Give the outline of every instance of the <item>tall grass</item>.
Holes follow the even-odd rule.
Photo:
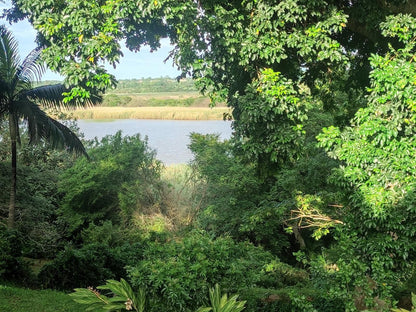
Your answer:
[[[78,119],[153,119],[176,120],[222,120],[225,114],[230,113],[230,109],[223,107],[216,107],[212,108],[202,107],[92,107],[94,108],[80,109],[71,112],[74,117]]]
[[[152,233],[176,232],[190,225],[195,218],[199,210],[204,197],[205,183],[198,178],[191,167],[186,164],[168,165],[162,169],[160,183],[158,186],[158,201],[148,206],[138,205],[132,213],[129,220],[131,224],[139,228],[142,234],[146,235]]]
[[[204,183],[200,180],[196,178],[192,169],[189,165],[183,164],[176,165],[171,165],[164,168],[161,178],[165,186],[163,193],[163,200],[166,211],[176,227],[178,227],[189,225],[193,220],[199,210],[205,187]]]

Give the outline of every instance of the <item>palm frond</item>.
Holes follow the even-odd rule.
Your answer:
[[[81,155],[88,157],[88,155],[83,144],[77,136],[76,134],[63,124],[56,120],[48,116],[50,122],[54,127],[60,131],[64,139],[63,143],[65,149],[76,154]],[[49,142],[53,144],[54,143],[53,138],[49,137]],[[58,145],[57,147],[61,146],[62,145]],[[47,130],[49,129],[44,129]]]
[[[77,107],[83,107],[92,105],[96,105],[102,101],[102,96],[98,95],[93,95],[89,98],[80,100],[81,99],[77,99],[72,101],[66,102],[63,101],[64,97],[62,93],[70,91],[61,84],[57,84],[53,85],[49,85],[37,87],[32,89],[25,92],[24,95],[30,98],[38,103],[43,107],[48,108],[53,108],[62,107],[66,108]]]
[[[19,102],[17,106],[18,110],[20,116],[27,121],[29,137],[30,137],[30,143],[35,143],[42,139],[44,139],[51,144],[51,147],[57,149],[65,149],[76,154],[88,156],[84,146],[77,136],[67,127],[61,123],[47,115],[37,104],[32,101],[28,100]]]
[[[12,81],[16,75],[17,70],[20,62],[20,58],[18,52],[18,43],[12,35],[9,30],[2,25],[0,25],[0,75],[2,80],[8,83]]]
[[[61,84],[56,84],[54,85],[49,85],[33,88],[29,90],[25,90],[23,96],[27,97],[34,101],[40,105],[46,108],[65,107],[68,105],[62,101],[64,97],[63,94],[67,89]]]
[[[25,58],[22,63],[19,67],[19,71],[17,76],[21,79],[29,81],[40,80],[41,77],[45,70],[44,64],[40,60],[42,49],[41,47],[37,47],[28,54]]]

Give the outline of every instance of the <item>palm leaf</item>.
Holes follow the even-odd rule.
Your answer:
[[[42,86],[30,89],[31,90],[26,90],[23,96],[27,97],[46,108],[64,107],[68,105],[63,103],[63,94],[67,89],[61,84],[56,84],[54,85],[50,85]]]
[[[220,287],[217,283],[214,288],[209,290],[209,294],[211,306],[213,312],[241,312],[245,307],[246,301],[237,301],[238,295],[235,295],[230,298],[229,299],[227,294],[221,295]],[[200,308],[197,312],[205,311],[209,311],[208,308]]]
[[[25,93],[26,96],[32,99],[41,105],[46,108],[52,108],[63,107],[67,108],[74,107],[94,105],[102,101],[102,97],[99,95],[92,95],[90,98],[81,100],[79,99],[67,102],[62,101],[64,98],[63,93],[67,92],[70,90],[61,84],[56,84],[54,85],[50,85],[37,87],[27,91]]]
[[[18,52],[18,43],[9,31],[2,25],[0,27],[0,73],[1,79],[7,83],[11,82],[15,76],[18,68],[18,64],[20,63],[20,58]]]
[[[44,72],[45,68],[42,62],[40,62],[40,56],[42,51],[42,47],[37,47],[28,54],[25,58],[20,66],[19,65],[18,75],[17,75],[20,79],[28,81],[39,80]]]
[[[111,304],[108,297],[99,293],[95,290],[91,288],[86,289],[82,288],[77,288],[74,293],[69,294],[75,302],[82,304],[88,305],[86,311],[104,312],[109,310],[105,308],[110,304]],[[122,308],[121,304],[118,309]]]
[[[66,126],[54,119],[48,116],[45,112],[41,110],[39,106],[30,100],[25,101],[20,101],[17,106],[19,115],[22,118],[27,121],[29,137],[30,137],[30,143],[36,143],[41,139],[45,139],[50,143],[53,148],[64,149],[74,152],[77,154],[87,155],[86,151],[82,143],[76,135]]]
[[[83,155],[88,158],[88,155],[83,144],[76,134],[63,124],[56,120],[48,116],[50,123],[54,125],[61,133],[64,139],[62,143],[60,142],[56,142],[58,143],[57,147],[59,148],[63,145],[65,149],[76,154]],[[45,136],[53,146],[54,142],[54,138],[50,136]],[[48,127],[44,130],[48,131]],[[50,128],[54,128],[51,125]]]
[[[116,301],[125,302],[131,299],[131,304],[135,311],[143,312],[145,307],[145,292],[143,288],[140,288],[137,296],[131,287],[122,277],[119,282],[115,280],[107,280],[107,283],[104,285],[96,288],[101,289],[110,290],[115,296],[113,299]]]

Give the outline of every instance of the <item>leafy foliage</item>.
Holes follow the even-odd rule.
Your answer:
[[[61,209],[64,221],[68,223],[69,233],[78,232],[92,222],[98,222],[110,220],[116,225],[122,221],[128,225],[133,211],[139,210],[144,211],[158,202],[158,183],[161,167],[161,163],[155,159],[155,152],[150,150],[146,140],[141,140],[140,135],[123,137],[120,131],[113,136],[106,136],[100,141],[91,142],[90,153],[91,161],[80,159],[62,174],[59,189],[63,196]]]
[[[234,124],[235,131],[235,140],[241,140],[242,150],[248,157],[261,163],[266,168],[268,163],[274,163],[278,162],[280,165],[286,162],[292,162],[297,159],[304,143],[304,136],[303,123],[307,118],[305,100],[301,99],[294,87],[293,82],[282,76],[280,72],[275,72],[271,69],[264,69],[258,80],[246,89],[244,96],[239,97],[239,111],[238,122]]]
[[[196,312],[208,312],[212,310],[214,312],[239,312],[244,309],[245,301],[237,301],[238,295],[235,295],[229,298],[227,294],[224,294],[221,296],[220,286],[216,283],[214,288],[209,289],[209,294],[211,305],[211,307],[203,308],[199,308]]]
[[[33,277],[28,267],[28,264],[24,260],[22,256],[22,249],[23,245],[22,236],[15,230],[9,230],[2,226],[0,228],[0,279],[7,281],[19,281],[20,285],[29,286],[33,283]]]
[[[288,264],[276,265],[276,270],[268,273],[264,269],[267,264],[273,261],[280,263],[275,257],[268,253],[247,243],[236,243],[229,238],[218,238],[213,240],[206,234],[193,231],[188,234],[180,241],[171,240],[151,243],[144,249],[142,258],[130,263],[128,273],[134,287],[142,286],[146,288],[150,304],[150,309],[156,311],[173,311],[195,309],[205,304],[206,294],[210,286],[218,282],[228,291],[235,292],[245,288],[249,289],[256,284],[269,283],[275,285],[282,281],[285,274],[292,283],[300,282],[308,277],[297,270],[287,271]]]
[[[112,280],[107,280],[105,285],[99,286],[95,290],[91,287],[86,288],[79,288],[75,289],[75,292],[70,294],[74,301],[88,306],[86,311],[118,311],[122,309],[129,310],[133,310],[139,312],[145,312],[145,292],[143,288],[139,290],[138,294],[135,293],[130,286],[124,279],[120,279],[120,281]],[[111,298],[101,293],[97,290],[111,291]]]
[[[284,233],[282,224],[284,219],[285,209],[269,209],[269,202],[266,198],[269,185],[256,175],[256,169],[254,163],[246,163],[233,153],[232,142],[220,142],[217,135],[208,135],[192,134],[190,148],[195,156],[193,166],[196,173],[201,175],[201,179],[207,184],[204,193],[202,208],[198,216],[198,224],[217,236],[227,234],[239,240],[249,239],[255,243],[263,245],[277,253],[288,246],[288,238]],[[257,212],[262,209],[270,216],[265,220],[260,221]],[[268,224],[265,228],[263,221]]]
[[[43,266],[38,276],[39,282],[43,287],[62,290],[69,290],[78,287],[87,287],[91,285],[98,285],[102,283],[107,279],[114,278],[119,278],[126,275],[124,268],[125,263],[119,259],[117,255],[104,244],[91,244],[85,245],[79,249],[69,247],[59,253],[53,261]]]
[[[61,239],[62,237],[59,224],[57,220],[59,196],[57,189],[58,178],[60,174],[66,167],[70,166],[73,160],[73,156],[64,151],[50,150],[50,146],[46,142],[42,142],[35,145],[28,144],[27,131],[21,127],[21,138],[22,142],[18,151],[19,162],[17,165],[18,180],[16,198],[18,205],[15,226],[24,242],[22,249],[23,255],[29,257],[50,257],[56,254],[62,243]],[[9,189],[10,161],[10,153],[8,147],[0,163],[0,187],[5,190]],[[0,195],[0,204],[2,217],[6,218],[9,199],[9,192],[2,192]],[[5,128],[4,131],[0,131],[0,136],[6,146],[11,139]],[[75,132],[71,125],[67,124]]]
[[[371,62],[374,69],[371,73],[371,86],[368,97],[368,106],[359,110],[356,114],[351,126],[342,130],[335,127],[326,128],[319,137],[321,146],[326,147],[331,155],[343,161],[345,165],[334,172],[334,182],[345,188],[348,195],[348,208],[345,212],[345,220],[349,225],[340,229],[340,248],[344,254],[339,261],[346,266],[346,271],[355,272],[352,281],[356,278],[367,285],[361,274],[368,274],[378,286],[367,289],[371,297],[380,293],[388,297],[389,288],[381,285],[394,285],[399,279],[406,279],[405,268],[413,261],[415,254],[415,247],[414,243],[415,233],[413,229],[415,196],[414,166],[414,109],[413,104],[415,96],[414,81],[416,67],[409,59],[413,58],[414,50],[414,29],[406,23],[414,23],[414,19],[407,16],[390,17],[383,25],[384,35],[395,36],[402,42],[400,49],[391,47],[389,52],[384,55],[372,55]]]

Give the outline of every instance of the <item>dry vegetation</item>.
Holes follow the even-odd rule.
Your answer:
[[[230,114],[230,108],[220,107],[211,108],[207,107],[92,107],[94,108],[82,109],[78,109],[71,112],[74,117],[78,119],[154,119],[177,120],[221,120],[224,118],[224,114]]]

